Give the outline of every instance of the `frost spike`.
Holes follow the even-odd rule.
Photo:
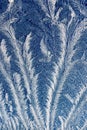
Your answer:
[[[16,91],[13,85],[12,81],[5,70],[2,63],[0,61],[0,65],[1,71],[5,78],[7,82],[8,83],[14,97],[16,106],[17,106],[17,112],[21,119],[23,124],[24,124],[24,125],[26,129],[27,130],[28,130],[28,127],[24,119],[24,117],[23,117],[21,112],[22,112],[18,98],[16,94]]]
[[[54,72],[51,74],[53,75],[52,78],[54,84],[50,84],[52,85],[54,85],[50,87],[48,91],[48,96],[47,94],[48,100],[46,106],[47,107],[46,112],[47,113],[50,113],[48,114],[47,114],[46,121],[46,125],[48,130],[50,129],[50,125],[49,127],[50,123],[50,119],[53,119],[54,117],[55,116],[50,117],[51,115],[50,114],[51,110],[51,106],[53,94],[57,85],[58,80],[59,76],[59,73],[63,66],[64,62],[65,53],[66,49],[66,29],[64,25],[62,24],[60,24],[58,25],[60,32],[61,46],[62,50],[61,48],[60,57],[58,59],[58,63],[56,63],[58,64],[54,63]],[[49,90],[52,89],[54,90]]]
[[[60,80],[59,84],[56,96],[55,97],[54,104],[51,114],[51,121],[52,119],[51,125],[53,129],[53,127],[56,113],[57,105],[59,102],[59,98],[60,98],[63,87],[64,84],[69,73],[71,69],[77,61],[74,61],[72,64],[71,60],[75,52],[73,50],[74,47],[81,36],[84,30],[87,29],[87,19],[84,19],[78,26],[75,31],[72,37],[72,38],[71,42],[70,40],[68,44],[67,53],[65,59],[65,70],[62,77],[61,78],[61,82]]]

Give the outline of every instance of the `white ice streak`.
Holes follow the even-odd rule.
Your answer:
[[[60,43],[61,48],[60,57],[58,59],[58,63],[56,63],[58,64],[54,63],[54,70],[51,75],[52,76],[52,80],[48,80],[50,81],[50,87],[48,91],[48,95],[47,98],[48,100],[46,106],[47,106],[46,113],[47,113],[46,124],[48,130],[51,128],[49,128],[50,120],[51,119],[53,124],[55,116],[53,114],[52,116],[51,109],[51,105],[53,94],[54,91],[58,81],[59,76],[59,72],[61,68],[62,69],[64,61],[65,54],[66,48],[66,29],[64,25],[63,24],[59,24],[59,28],[60,32],[58,33],[60,33],[61,45]],[[51,118],[50,116],[51,113]]]
[[[3,93],[2,84],[0,84],[0,107],[1,115],[4,120],[5,121],[7,121],[3,123],[8,123],[8,119],[9,119],[8,115],[6,111],[5,102],[3,98]]]
[[[13,0],[7,0],[10,2],[8,3],[13,3],[15,1]]]
[[[41,6],[42,9],[45,13],[47,17],[50,17],[46,4],[45,2],[44,4],[44,0],[33,0],[38,2],[39,6]]]
[[[71,69],[75,63],[71,63],[71,59],[75,52],[74,53],[73,49],[77,42],[80,38],[82,34],[82,32],[87,28],[86,24],[87,26],[87,19],[84,19],[76,29],[73,36],[72,35],[72,39],[73,40],[69,41],[67,51],[67,57],[66,55],[67,59],[64,60],[66,60],[65,65],[65,71],[60,81],[58,91],[55,98],[54,103],[54,105],[51,115],[52,122],[51,123],[53,129],[53,125],[56,114],[57,104],[59,103],[59,99],[63,88],[63,86],[68,75]]]
[[[55,16],[55,19],[56,21],[59,20],[59,16],[61,11],[62,11],[62,9],[64,8],[60,7],[57,12]]]
[[[40,48],[43,55],[43,59],[38,60],[41,62],[50,62],[52,57],[52,55],[50,51],[48,49],[45,43],[44,42],[43,38],[40,43]]]
[[[30,96],[32,97],[31,100],[31,102],[33,97],[33,102],[34,104],[32,108],[31,106],[31,109],[33,113],[35,119],[39,127],[40,125],[41,123],[42,127],[44,126],[43,119],[39,105],[38,96],[37,95],[38,91],[37,93],[38,87],[37,89],[38,85],[38,75],[40,74],[35,74],[35,70],[33,66],[33,62],[32,53],[30,47],[30,43],[32,38],[31,33],[28,35],[27,36],[24,44],[23,51],[23,56],[26,63],[27,72],[28,72],[30,79],[29,79],[31,83],[32,87],[31,90],[31,94],[35,96]],[[42,120],[39,120],[40,119]],[[39,123],[40,121],[40,124]]]
[[[74,103],[74,99],[68,94],[66,94],[65,97],[73,104]]]
[[[77,94],[76,99],[73,104],[73,107],[72,107],[68,116],[68,117],[65,122],[65,126],[64,126],[66,130],[68,123],[69,125],[69,122],[72,118],[73,114],[75,111],[76,107],[80,100],[82,96],[87,89],[87,86],[83,85],[79,93]]]
[[[48,0],[48,4],[50,12],[50,14],[53,21],[55,14],[55,5],[57,0]]]
[[[8,0],[9,4],[8,5],[7,11],[10,11],[12,7],[14,4],[14,0]]]
[[[58,116],[61,123],[61,130],[64,130],[64,122],[62,117],[60,116]]]
[[[29,117],[28,116],[28,111],[27,100],[25,96],[23,87],[21,83],[21,79],[22,81],[20,74],[16,72],[13,74],[14,81],[15,83],[16,93],[18,94],[18,98],[20,101],[20,105],[22,108],[22,110],[25,116],[26,123],[30,125],[30,122],[31,122]],[[31,127],[32,126],[30,126],[30,127]]]
[[[23,77],[25,86],[28,93],[30,96],[30,86],[27,75],[26,69],[24,63],[22,55],[21,57],[21,52],[19,47],[18,42],[16,39],[14,30],[12,26],[10,25],[11,26],[7,27],[8,33],[6,33],[6,34],[10,40],[15,52],[16,56],[17,57],[19,62],[18,63],[19,66]]]
[[[31,34],[32,35],[33,34],[29,33],[26,38],[25,41],[23,49],[23,55],[25,59],[27,55],[29,50],[30,50],[30,42],[32,38]]]
[[[68,24],[68,28],[69,28],[72,22],[76,15],[74,11],[70,5],[69,8],[71,12],[71,18]]]
[[[10,60],[11,56],[8,56],[7,48],[6,47],[6,43],[5,39],[2,39],[0,47],[0,50],[2,53],[3,58],[4,62],[10,66]]]
[[[67,53],[68,54],[66,63],[68,64],[71,63],[71,60],[76,51],[76,48],[74,51],[74,46],[76,45],[80,38],[83,34],[83,33],[87,28],[87,19],[86,18],[82,21],[81,22],[76,28],[75,32],[73,33],[72,40],[71,38],[68,44]]]
[[[19,100],[17,96],[15,88],[12,81],[10,77],[5,70],[3,65],[0,61],[0,67],[1,71],[5,78],[7,82],[8,83],[13,95],[14,99],[15,99],[15,103],[17,108],[17,112],[20,118],[26,129],[27,130],[28,130],[28,127],[25,120],[23,116],[22,109],[21,109]]]

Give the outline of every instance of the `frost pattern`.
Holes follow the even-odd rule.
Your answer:
[[[86,1],[79,0],[79,1],[69,0],[64,1],[58,0],[18,0],[20,1],[12,0],[8,0],[7,3],[3,2],[8,5],[5,10],[3,7],[0,13],[0,130],[87,130],[87,11],[86,7],[87,5]],[[4,7],[3,3],[0,4]]]

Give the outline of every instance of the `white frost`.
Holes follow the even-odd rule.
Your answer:
[[[13,0],[7,0],[10,2],[8,3],[13,3],[15,1]]]
[[[44,58],[39,61],[42,62],[44,61],[45,62],[50,62],[52,57],[52,55],[50,51],[48,49],[45,43],[44,42],[43,38],[40,43],[40,48],[42,53],[44,57]]]

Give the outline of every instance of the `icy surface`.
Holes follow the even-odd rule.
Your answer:
[[[87,0],[0,0],[0,130],[87,130]]]

